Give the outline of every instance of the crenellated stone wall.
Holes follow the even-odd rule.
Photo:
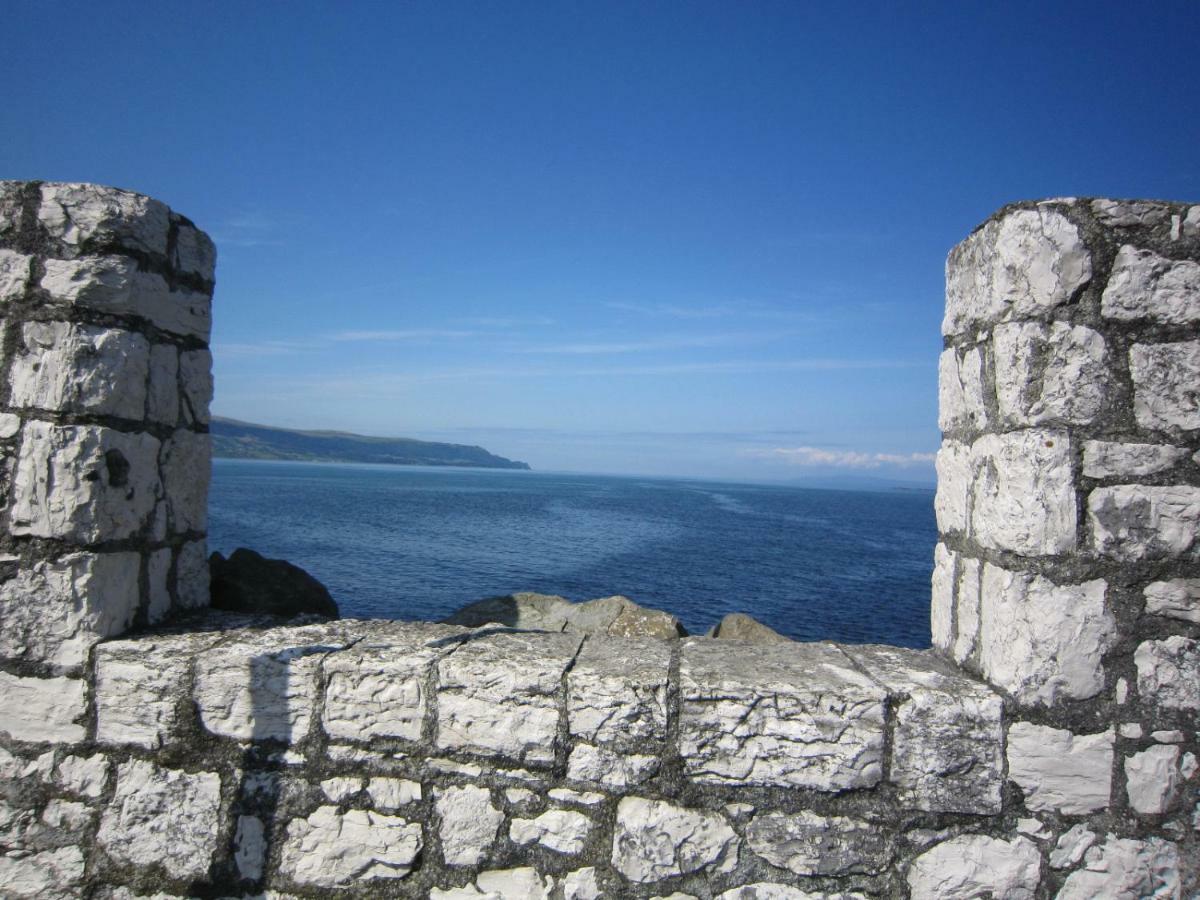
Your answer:
[[[1063,200],[1004,208],[952,252],[947,269],[946,348],[940,367],[939,531],[933,590],[934,651],[811,643],[753,644],[703,638],[664,640],[376,621],[290,622],[206,611],[203,557],[211,244],[185,221],[145,197],[84,185],[2,185],[0,208],[0,293],[4,295],[5,549],[12,557],[0,588],[0,895],[16,897],[426,897],[448,900],[963,898],[1192,897],[1200,888],[1200,458],[1200,206]]]

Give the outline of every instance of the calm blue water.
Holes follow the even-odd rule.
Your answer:
[[[522,590],[559,594],[578,601],[622,592],[641,604],[675,612],[691,633],[702,633],[728,612],[745,611],[791,637],[928,646],[930,577],[936,532],[931,492],[867,493],[704,482],[480,470],[252,461],[216,459],[210,502],[210,548],[227,554],[240,545],[296,563],[326,584],[347,617],[439,619],[472,600]]]

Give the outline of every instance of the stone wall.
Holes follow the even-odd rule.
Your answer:
[[[933,652],[822,643],[759,645],[703,638],[670,641],[393,622],[290,623],[200,610],[149,628],[164,611],[203,600],[203,567],[185,562],[203,542],[202,478],[175,494],[168,447],[181,434],[201,445],[208,385],[182,357],[203,351],[204,332],[172,332],[171,303],[211,289],[211,244],[152,200],[86,186],[7,185],[1,224],[8,361],[35,354],[61,401],[22,407],[14,373],[4,387],[13,421],[6,542],[13,556],[0,623],[10,646],[0,668],[0,893],[15,897],[269,897],[596,898],[1189,897],[1200,889],[1198,508],[1200,411],[1200,207],[1063,200],[1004,209],[950,254],[937,515]],[[167,285],[151,306],[127,298],[118,312],[56,301],[50,263],[94,267],[115,257],[129,277],[154,275]],[[168,423],[150,415],[156,347],[176,351],[179,418]],[[84,327],[141,336],[145,354],[74,351]],[[57,612],[45,567],[77,554],[92,567],[58,576],[75,617]],[[53,429],[90,428],[156,444],[144,457],[81,429],[52,440]],[[135,559],[136,580],[94,575],[107,556]],[[32,321],[63,322],[35,351],[19,336]],[[141,414],[114,413],[127,384],[143,384]],[[26,472],[63,471],[36,493]],[[199,478],[207,457],[179,466]]]

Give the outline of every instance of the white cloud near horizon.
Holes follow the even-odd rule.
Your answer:
[[[746,457],[779,460],[795,466],[823,466],[843,468],[872,469],[887,465],[903,466],[926,465],[933,463],[936,453],[915,453],[903,454],[841,450],[831,450],[807,446],[790,448],[754,449],[743,451],[742,455]]]

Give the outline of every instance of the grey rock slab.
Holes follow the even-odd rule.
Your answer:
[[[1180,578],[1151,583],[1143,590],[1146,613],[1200,624],[1200,578]]]
[[[39,561],[19,568],[14,576],[0,585],[0,656],[45,663],[66,668],[78,667],[86,662],[91,647],[101,639],[122,633],[131,625],[138,608],[141,559],[137,553],[74,553],[52,560]]]
[[[955,335],[993,322],[1016,318],[1041,318],[1069,300],[1092,276],[1091,256],[1077,227],[1061,213],[1051,208],[1013,210],[990,220],[951,251],[946,264],[946,311],[942,326],[943,335]]]
[[[1071,731],[1017,721],[1009,727],[1007,753],[1010,778],[1025,792],[1025,807],[1037,811],[1056,811],[1070,815],[1081,815],[1107,808],[1110,802],[1114,736],[1114,729],[1092,734],[1076,734]]]
[[[489,598],[468,605],[446,619],[446,623],[474,627],[494,624],[519,629],[630,637],[678,638],[682,633],[677,617],[662,611],[643,608],[628,598],[619,595],[576,603],[559,596],[519,592],[511,595]]]
[[[1200,428],[1200,394],[1195,387],[1200,381],[1200,341],[1184,341],[1173,343],[1151,344],[1134,344],[1129,350],[1129,364],[1134,386],[1134,412],[1137,423],[1144,428],[1168,431],[1188,430]]]
[[[208,349],[181,351],[178,362],[181,390],[182,408],[185,422],[192,425],[207,425],[211,422],[210,405],[213,397],[214,387],[212,371],[212,354]]]
[[[5,249],[0,249],[0,304],[6,304],[23,299],[32,271],[32,263],[33,257]]]
[[[766,882],[760,882],[731,889],[714,895],[714,900],[866,900],[866,896],[858,893],[828,892],[810,892],[789,885]]]
[[[166,494],[169,529],[175,534],[206,531],[207,526],[207,499],[211,473],[212,440],[210,434],[202,434],[186,429],[178,429],[162,445],[160,459],[162,478]]]
[[[611,864],[626,878],[637,883],[647,883],[704,869],[716,873],[728,873],[736,867],[740,841],[720,814],[704,810],[685,808],[668,802],[636,797],[624,797],[618,805]]]
[[[839,876],[851,874],[874,874],[883,870],[890,860],[891,853],[885,831],[875,824],[841,816],[822,816],[810,811],[803,810],[792,814],[772,812],[757,816],[745,827],[746,842],[755,853],[773,865],[803,876]]]
[[[1131,484],[1096,488],[1088,495],[1088,517],[1092,532],[1093,547],[1098,554],[1122,561],[1132,562],[1148,559],[1169,559],[1200,554],[1196,539],[1200,522],[1200,487],[1189,485],[1151,486]]]
[[[909,868],[907,880],[912,900],[971,900],[988,897],[1010,900],[1034,900],[1039,885],[1041,856],[1035,844],[1027,838],[1019,837],[1009,841],[982,835],[965,835],[942,842],[918,856]]]
[[[175,560],[177,605],[183,609],[199,609],[208,607],[210,598],[209,587],[210,572],[209,567],[206,540],[202,539],[184,543],[178,550]]]
[[[172,266],[176,271],[189,275],[194,275],[205,281],[212,281],[214,277],[217,253],[216,248],[209,236],[199,229],[186,224],[180,224],[177,230],[174,250],[171,262]]]
[[[695,781],[712,784],[751,784],[810,788],[833,791],[874,786],[882,777],[882,752],[886,691],[855,669],[850,660],[833,645],[808,643],[753,645],[707,639],[685,640],[681,650],[679,746],[686,774]]]
[[[786,643],[792,640],[747,614],[734,612],[727,614],[713,627],[708,636],[718,639],[740,641],[750,643]]]
[[[130,434],[99,426],[61,426],[39,421],[29,421],[24,424],[22,446],[12,484],[10,529],[14,534],[67,539],[80,544],[128,538],[146,528],[163,491],[158,472],[159,440],[147,434]]]
[[[567,776],[570,780],[597,784],[607,788],[618,790],[644,783],[659,772],[660,759],[657,755],[620,753],[605,747],[579,743],[574,746],[568,759]]]
[[[1170,216],[1171,210],[1168,205],[1149,201],[1126,201],[1101,198],[1091,201],[1090,207],[1093,213],[1102,224],[1109,227],[1126,228],[1134,227],[1143,228],[1152,228],[1165,226]]]
[[[1077,823],[1059,837],[1054,850],[1049,854],[1049,865],[1056,870],[1071,867],[1077,864],[1083,857],[1088,848],[1096,841],[1097,835],[1084,823]]]
[[[147,392],[146,419],[152,422],[173,426],[179,422],[179,352],[175,346],[168,344],[156,344],[150,347],[149,356],[149,370]]]
[[[437,662],[438,693],[437,704],[437,747],[505,758],[524,764],[549,764],[555,759],[562,677],[574,659],[582,638],[574,635],[482,631],[463,639],[451,654]]]
[[[1113,442],[1089,440],[1084,442],[1083,461],[1083,475],[1094,478],[1135,477],[1148,475],[1167,470],[1186,460],[1190,451],[1186,448],[1157,444]]]
[[[1134,659],[1137,670],[1138,693],[1142,700],[1169,709],[1200,710],[1200,641],[1174,634],[1166,639],[1141,643],[1135,652]]]
[[[1155,837],[1146,840],[1120,839],[1110,833],[1103,845],[1091,847],[1087,852],[1084,867],[1070,874],[1055,900],[1093,900],[1098,897],[1110,900],[1141,900],[1145,898],[1179,898],[1182,892],[1179,852],[1175,844]]]
[[[844,646],[843,651],[888,691],[895,718],[890,779],[900,787],[900,802],[904,807],[932,811],[983,814],[1000,812],[1003,764],[1002,700],[994,691],[927,652],[880,646]]]
[[[7,733],[13,740],[62,744],[82,741],[85,735],[85,728],[79,723],[87,709],[87,685],[83,680],[61,677],[42,678],[23,677],[0,671],[0,734]]]
[[[80,887],[85,871],[85,860],[81,849],[77,845],[27,854],[18,851],[0,852],[0,883],[7,897],[34,900],[75,900],[82,895]]]
[[[217,849],[221,783],[219,775],[212,772],[193,773],[160,767],[148,761],[133,759],[118,766],[116,790],[104,812],[96,838],[99,846],[111,857],[120,862],[143,867],[160,866],[171,878],[204,878]]]
[[[348,642],[344,628],[333,623],[236,634],[197,659],[193,697],[202,725],[213,734],[242,741],[271,739],[294,743],[306,737],[316,713],[317,690],[316,677],[322,658],[345,647]]]
[[[1009,425],[1071,424],[1078,425],[1092,423],[1103,409],[1109,392],[1110,364],[1104,338],[1097,332],[1085,326],[1062,323],[1019,322],[1000,325],[993,330],[996,393],[1001,419]]]
[[[1101,313],[1107,318],[1123,321],[1146,319],[1161,324],[1182,325],[1200,322],[1200,264],[1191,260],[1175,260],[1163,257],[1152,251],[1126,244],[1119,249],[1107,284],[1101,298]]]
[[[37,214],[40,224],[53,236],[79,251],[84,251],[110,244],[146,253],[166,255],[170,211],[163,203],[145,196],[120,189],[84,183],[45,183],[40,187],[41,201]]]
[[[475,866],[489,855],[504,817],[504,813],[493,804],[491,793],[487,788],[469,785],[436,790],[434,804],[439,820],[439,833],[443,860],[450,866]]]
[[[264,824],[258,817],[242,815],[238,818],[233,847],[234,862],[241,877],[255,882],[262,877],[266,859],[267,845]]]
[[[19,408],[113,416],[140,421],[144,416],[150,353],[149,342],[140,334],[122,329],[60,322],[28,322],[22,325],[20,346],[13,358],[10,371],[11,404]]]
[[[550,810],[535,818],[529,819],[517,818],[510,823],[509,836],[513,843],[523,845],[536,842],[557,853],[573,855],[582,852],[595,825],[591,819],[581,813],[569,810]]]
[[[1181,781],[1179,763],[1181,752],[1178,746],[1160,744],[1126,757],[1124,763],[1127,796],[1131,807],[1138,813],[1144,815],[1160,815],[1166,812],[1176,795]]]
[[[1107,584],[1102,578],[1080,584],[1057,584],[1043,576],[1009,570],[987,563],[983,567],[980,607],[979,659],[982,672],[991,683],[1006,690],[1024,704],[1050,706],[1063,699],[1086,699],[1097,695],[1104,687],[1103,655],[1117,642],[1117,624],[1106,600]]]
[[[588,636],[567,676],[567,709],[569,730],[572,736],[593,743],[603,743],[630,750],[647,749],[665,740],[667,727],[666,694],[671,654],[669,644],[650,638],[617,638]]]
[[[421,825],[401,818],[370,811],[353,809],[342,813],[334,806],[321,806],[308,817],[292,819],[287,828],[287,837],[280,854],[280,871],[293,881],[303,885],[330,889],[356,885],[366,882],[404,878],[413,870],[423,843]]]

